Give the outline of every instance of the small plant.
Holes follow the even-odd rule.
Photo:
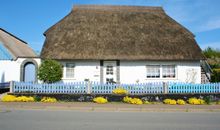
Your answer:
[[[127,103],[132,104],[140,105],[144,103],[143,102],[141,99],[137,98],[132,98],[127,96],[123,98],[123,102]]]
[[[34,98],[32,97],[22,96],[20,96],[15,99],[17,102],[34,102]]]
[[[104,104],[108,102],[109,101],[105,98],[101,97],[97,97],[93,99],[94,102],[100,104]]]
[[[39,96],[35,96],[33,97],[35,102],[40,102],[41,100],[41,98]]]
[[[148,101],[144,101],[143,104],[150,104],[152,103]]]
[[[1,100],[4,102],[15,102],[16,100],[16,96],[12,95],[4,95]]]
[[[184,100],[180,99],[178,99],[177,102],[178,105],[185,105],[186,104]]]
[[[212,101],[210,96],[206,96],[204,99],[204,100],[207,104],[211,104],[211,100]]]
[[[41,100],[41,102],[50,103],[52,103],[57,102],[56,98],[50,97],[43,97]]]
[[[188,103],[192,105],[201,105],[205,104],[205,101],[201,99],[193,98],[189,98]]]
[[[166,99],[162,102],[164,102],[164,104],[175,105],[177,104],[176,100],[170,99]]]
[[[30,96],[29,97],[27,96],[19,96],[17,97],[13,95],[5,95],[4,97],[3,95],[2,101],[5,102],[34,102],[34,98]]]
[[[124,95],[128,93],[129,92],[125,89],[118,87],[120,88],[117,88],[112,91],[114,93],[112,94]]]

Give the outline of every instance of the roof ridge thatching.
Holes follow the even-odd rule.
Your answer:
[[[184,27],[167,15],[164,10],[160,7],[125,6],[116,6],[84,5],[75,6],[71,12],[61,20],[50,28],[45,33],[46,39],[41,52],[41,58],[64,59],[75,59],[108,60],[199,60],[204,58],[199,47],[196,42],[192,33]]]
[[[72,9],[73,11],[76,10],[95,10],[110,11],[110,10],[113,11],[126,11],[141,12],[156,10],[163,11],[163,8],[158,6],[136,6],[120,5],[74,5]]]

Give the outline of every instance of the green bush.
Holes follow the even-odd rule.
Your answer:
[[[218,49],[216,49],[210,47],[206,48],[203,52],[203,54],[207,57],[205,58],[209,58],[220,57],[220,50]]]
[[[38,73],[38,78],[44,82],[47,83],[51,83],[56,82],[61,80],[62,76],[62,65],[58,62],[54,60],[48,59],[47,59],[43,61],[39,68]]]
[[[41,97],[37,96],[33,96],[35,102],[40,102],[41,101]]]
[[[213,72],[211,77],[211,81],[214,82],[220,82],[220,69],[213,69]]]

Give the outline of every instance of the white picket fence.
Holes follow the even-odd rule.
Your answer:
[[[122,88],[127,90],[130,95],[152,94],[171,94],[190,93],[220,93],[220,83],[198,84],[176,83],[151,82],[150,83],[128,84],[101,84],[97,82],[84,82],[64,83],[42,84],[33,83],[17,82],[12,82],[10,86],[10,92],[15,93],[25,93],[46,94],[112,94],[112,91],[117,88]]]

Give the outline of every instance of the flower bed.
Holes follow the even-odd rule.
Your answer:
[[[1,100],[1,101],[6,102],[36,102],[37,101],[36,98],[35,98],[32,96],[20,96],[8,95],[4,95]],[[56,98],[47,97],[44,97],[38,101],[45,102],[57,102]]]
[[[17,97],[13,95],[6,95],[2,97],[2,101],[5,102],[34,102],[34,98],[29,96],[30,97],[26,96],[21,96]]]
[[[114,95],[116,94],[110,95],[104,95],[96,97],[87,95],[77,95],[79,96],[74,98],[76,99],[74,100],[65,96],[60,98],[56,94],[54,95],[34,95],[28,94],[30,95],[4,95],[1,100],[3,102],[43,102],[47,103],[49,102],[53,103],[54,102],[58,102],[58,98],[59,100],[59,102],[92,102],[100,104],[102,104],[110,102],[115,102],[122,103],[120,102],[131,104],[141,105],[142,104],[162,104],[162,103],[172,105],[183,105],[187,104],[194,105],[199,105],[208,104],[203,96],[203,99],[192,97],[194,98],[189,98],[184,100],[180,98],[169,98],[165,99],[161,102],[161,99],[163,98],[159,98],[159,100],[155,100],[150,97],[143,97],[135,96],[131,97],[122,95]],[[116,92],[117,93],[124,94],[120,88],[115,90]],[[211,104],[220,104],[220,101],[215,101],[217,100],[213,101],[212,100]],[[78,99],[83,99],[81,100]]]

